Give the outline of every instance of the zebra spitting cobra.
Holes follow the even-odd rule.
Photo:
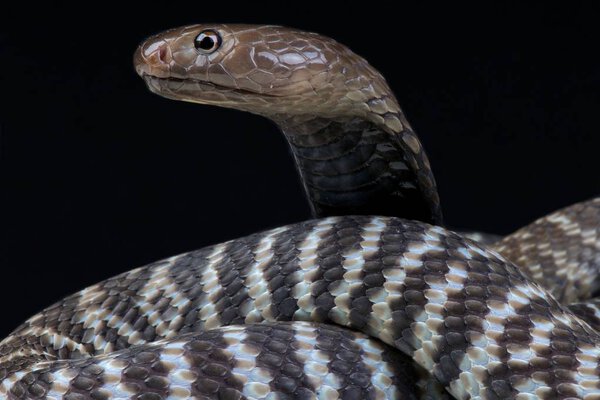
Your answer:
[[[0,343],[0,396],[9,399],[389,399],[600,399],[600,304],[592,300],[599,288],[600,246],[600,198],[580,203],[543,218],[494,243],[484,244],[444,228],[435,180],[422,145],[401,110],[385,79],[365,60],[332,39],[317,34],[276,26],[212,24],[175,28],[146,39],[135,52],[134,67],[152,92],[171,99],[227,107],[258,114],[275,122],[288,141],[315,219],[277,228],[179,255],[115,276],[65,298],[28,319]]]

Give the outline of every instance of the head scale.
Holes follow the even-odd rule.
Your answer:
[[[149,88],[157,94],[174,99],[234,108],[272,117],[279,114],[293,115],[310,114],[323,114],[327,116],[358,115],[366,109],[363,103],[367,100],[390,91],[384,79],[365,60],[334,40],[317,34],[276,26],[266,26],[212,24],[181,27],[163,32],[149,38],[140,45],[134,57],[135,70],[144,78]]]

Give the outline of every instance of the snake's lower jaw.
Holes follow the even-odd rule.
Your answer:
[[[171,99],[177,100],[180,99],[174,95],[176,94],[169,94],[169,92],[164,90],[164,86],[161,84],[161,80],[157,78],[147,75],[141,75],[145,82],[147,87],[151,92],[156,94],[162,97],[165,97]]]
[[[192,81],[188,81],[172,78],[164,78],[145,74],[140,76],[142,76],[147,86],[150,91],[163,97],[175,100],[208,105],[221,105],[226,99],[222,93],[217,92],[211,84]]]

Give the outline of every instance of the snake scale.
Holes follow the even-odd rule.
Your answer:
[[[287,138],[315,218],[172,257],[122,274],[77,292],[30,318],[0,343],[0,396],[9,399],[59,398],[72,399],[336,399],[437,399],[600,399],[600,303],[592,300],[600,286],[600,199],[593,199],[553,213],[496,242],[484,244],[443,228],[439,197],[427,156],[383,77],[363,59],[335,41],[317,34],[274,26],[226,25],[195,25],[165,31],[142,42],[134,57],[135,68],[152,92],[169,98],[233,108],[259,114],[275,122]]]

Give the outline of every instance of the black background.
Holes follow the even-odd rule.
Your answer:
[[[43,9],[28,4],[2,11],[0,30],[0,111],[1,211],[0,337],[28,316],[61,297],[114,274],[171,255],[274,226],[306,219],[310,216],[283,137],[269,121],[245,113],[166,100],[149,93],[131,67],[131,56],[137,44],[147,35],[177,25],[212,21],[284,24],[332,36],[365,57],[387,77],[411,123],[421,137],[437,178],[447,225],[505,234],[552,210],[599,194],[600,102],[600,62],[598,50],[600,12],[571,2],[552,9],[538,5],[437,5],[433,3],[326,3],[294,2],[238,4],[226,1],[164,3],[160,8],[135,1],[136,10],[102,2],[80,7],[48,4]]]

